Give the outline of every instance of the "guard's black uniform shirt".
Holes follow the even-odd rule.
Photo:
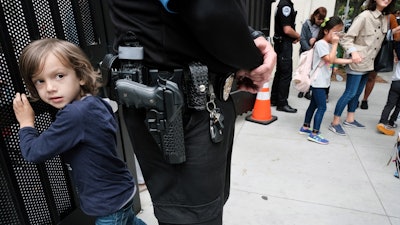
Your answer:
[[[275,29],[274,40],[275,42],[274,49],[277,54],[277,62],[275,74],[274,79],[272,86],[271,97],[271,103],[281,107],[288,105],[288,101],[287,101],[289,93],[291,78],[292,78],[293,64],[292,58],[293,48],[292,43],[294,39],[285,34],[283,30],[283,26],[290,26],[295,30],[295,18],[297,13],[294,11],[293,4],[291,0],[280,0],[279,4],[278,4],[275,16]]]
[[[284,33],[283,28],[285,26],[291,26],[295,31],[295,20],[297,12],[294,10],[293,6],[293,2],[290,1],[292,0],[280,0],[279,4],[278,4],[276,13],[275,18],[275,28],[274,26],[275,32],[275,36],[282,37],[290,39],[293,39]]]
[[[134,32],[145,49],[145,64],[151,67],[171,67],[180,68],[192,61],[199,61],[207,65],[211,71],[223,73],[234,72],[240,69],[252,69],[262,64],[262,56],[250,37],[242,0],[198,0],[192,1],[177,0],[172,9],[177,12],[172,14],[166,11],[158,0],[110,0],[111,16],[117,30],[117,38],[129,30]]]

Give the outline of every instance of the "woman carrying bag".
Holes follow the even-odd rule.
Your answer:
[[[375,71],[371,71],[368,75],[368,79],[365,88],[364,92],[364,96],[361,102],[360,108],[365,110],[368,109],[368,98],[372,91],[374,87],[376,78],[377,76],[377,72]],[[394,44],[393,42],[394,46],[396,52],[396,54],[400,56],[397,52],[399,52],[400,48],[399,42],[400,38],[400,34],[399,32],[395,34],[393,34]],[[397,19],[396,19],[395,15],[389,13],[388,17],[390,18],[389,23],[390,29],[395,29],[398,25]],[[390,72],[393,68],[393,66],[392,66]]]
[[[333,120],[328,129],[339,135],[347,135],[340,123],[340,117],[347,105],[347,115],[345,120],[343,126],[351,128],[364,128],[366,127],[355,119],[355,112],[357,108],[359,97],[365,86],[368,78],[368,73],[374,70],[374,60],[380,49],[382,43],[385,38],[388,30],[387,26],[388,22],[385,14],[389,14],[395,4],[396,0],[370,0],[367,5],[367,9],[358,15],[354,20],[351,26],[343,38],[340,42],[346,55],[350,55],[354,63],[350,64],[346,67],[347,78],[345,91],[339,99],[335,107]],[[391,31],[395,34],[400,28],[397,27]]]

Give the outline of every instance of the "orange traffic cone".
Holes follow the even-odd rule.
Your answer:
[[[270,99],[269,86],[268,82],[263,84],[263,88],[257,94],[256,99],[252,113],[253,114],[248,116],[247,115],[246,120],[262,124],[267,125],[277,120],[277,117],[271,115],[271,106]]]

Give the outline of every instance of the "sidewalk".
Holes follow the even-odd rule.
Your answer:
[[[305,137],[297,133],[303,122],[305,111],[309,103],[306,98],[297,99],[297,91],[292,88],[289,99],[290,106],[299,109],[295,115],[278,111],[273,107],[271,113],[279,119],[268,125],[262,125],[246,121],[244,115],[238,117],[236,124],[236,132],[232,163],[231,195],[224,209],[224,225],[400,225],[400,180],[393,177],[395,169],[394,164],[386,166],[397,137],[380,134],[375,129],[386,101],[392,73],[378,74],[389,83],[377,83],[369,99],[369,110],[356,110],[356,119],[368,127],[364,129],[346,129],[347,136],[338,136],[327,129],[333,115],[333,111],[337,100],[344,90],[345,82],[333,82],[330,91],[328,107],[321,128],[322,133],[331,143],[327,145],[321,145],[308,141]],[[141,198],[143,212],[138,215],[150,225],[156,225],[148,192],[142,191]],[[341,119],[345,118],[345,112]]]

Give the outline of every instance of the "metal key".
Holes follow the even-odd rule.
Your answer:
[[[211,139],[214,143],[218,143],[222,141],[223,139],[223,127],[224,129],[223,122],[222,124],[224,118],[222,114],[220,113],[220,109],[216,107],[215,101],[215,95],[213,91],[213,87],[210,83],[209,87],[210,97],[209,95],[209,100],[206,105],[206,109],[210,114],[210,133]]]
[[[214,124],[215,124],[222,130],[224,127],[223,123],[224,117],[223,115],[216,110],[214,114]]]
[[[218,143],[222,141],[223,139],[223,125],[222,120],[223,122],[223,118],[222,114],[215,110],[212,110],[210,113],[210,131],[211,139],[214,143]]]

